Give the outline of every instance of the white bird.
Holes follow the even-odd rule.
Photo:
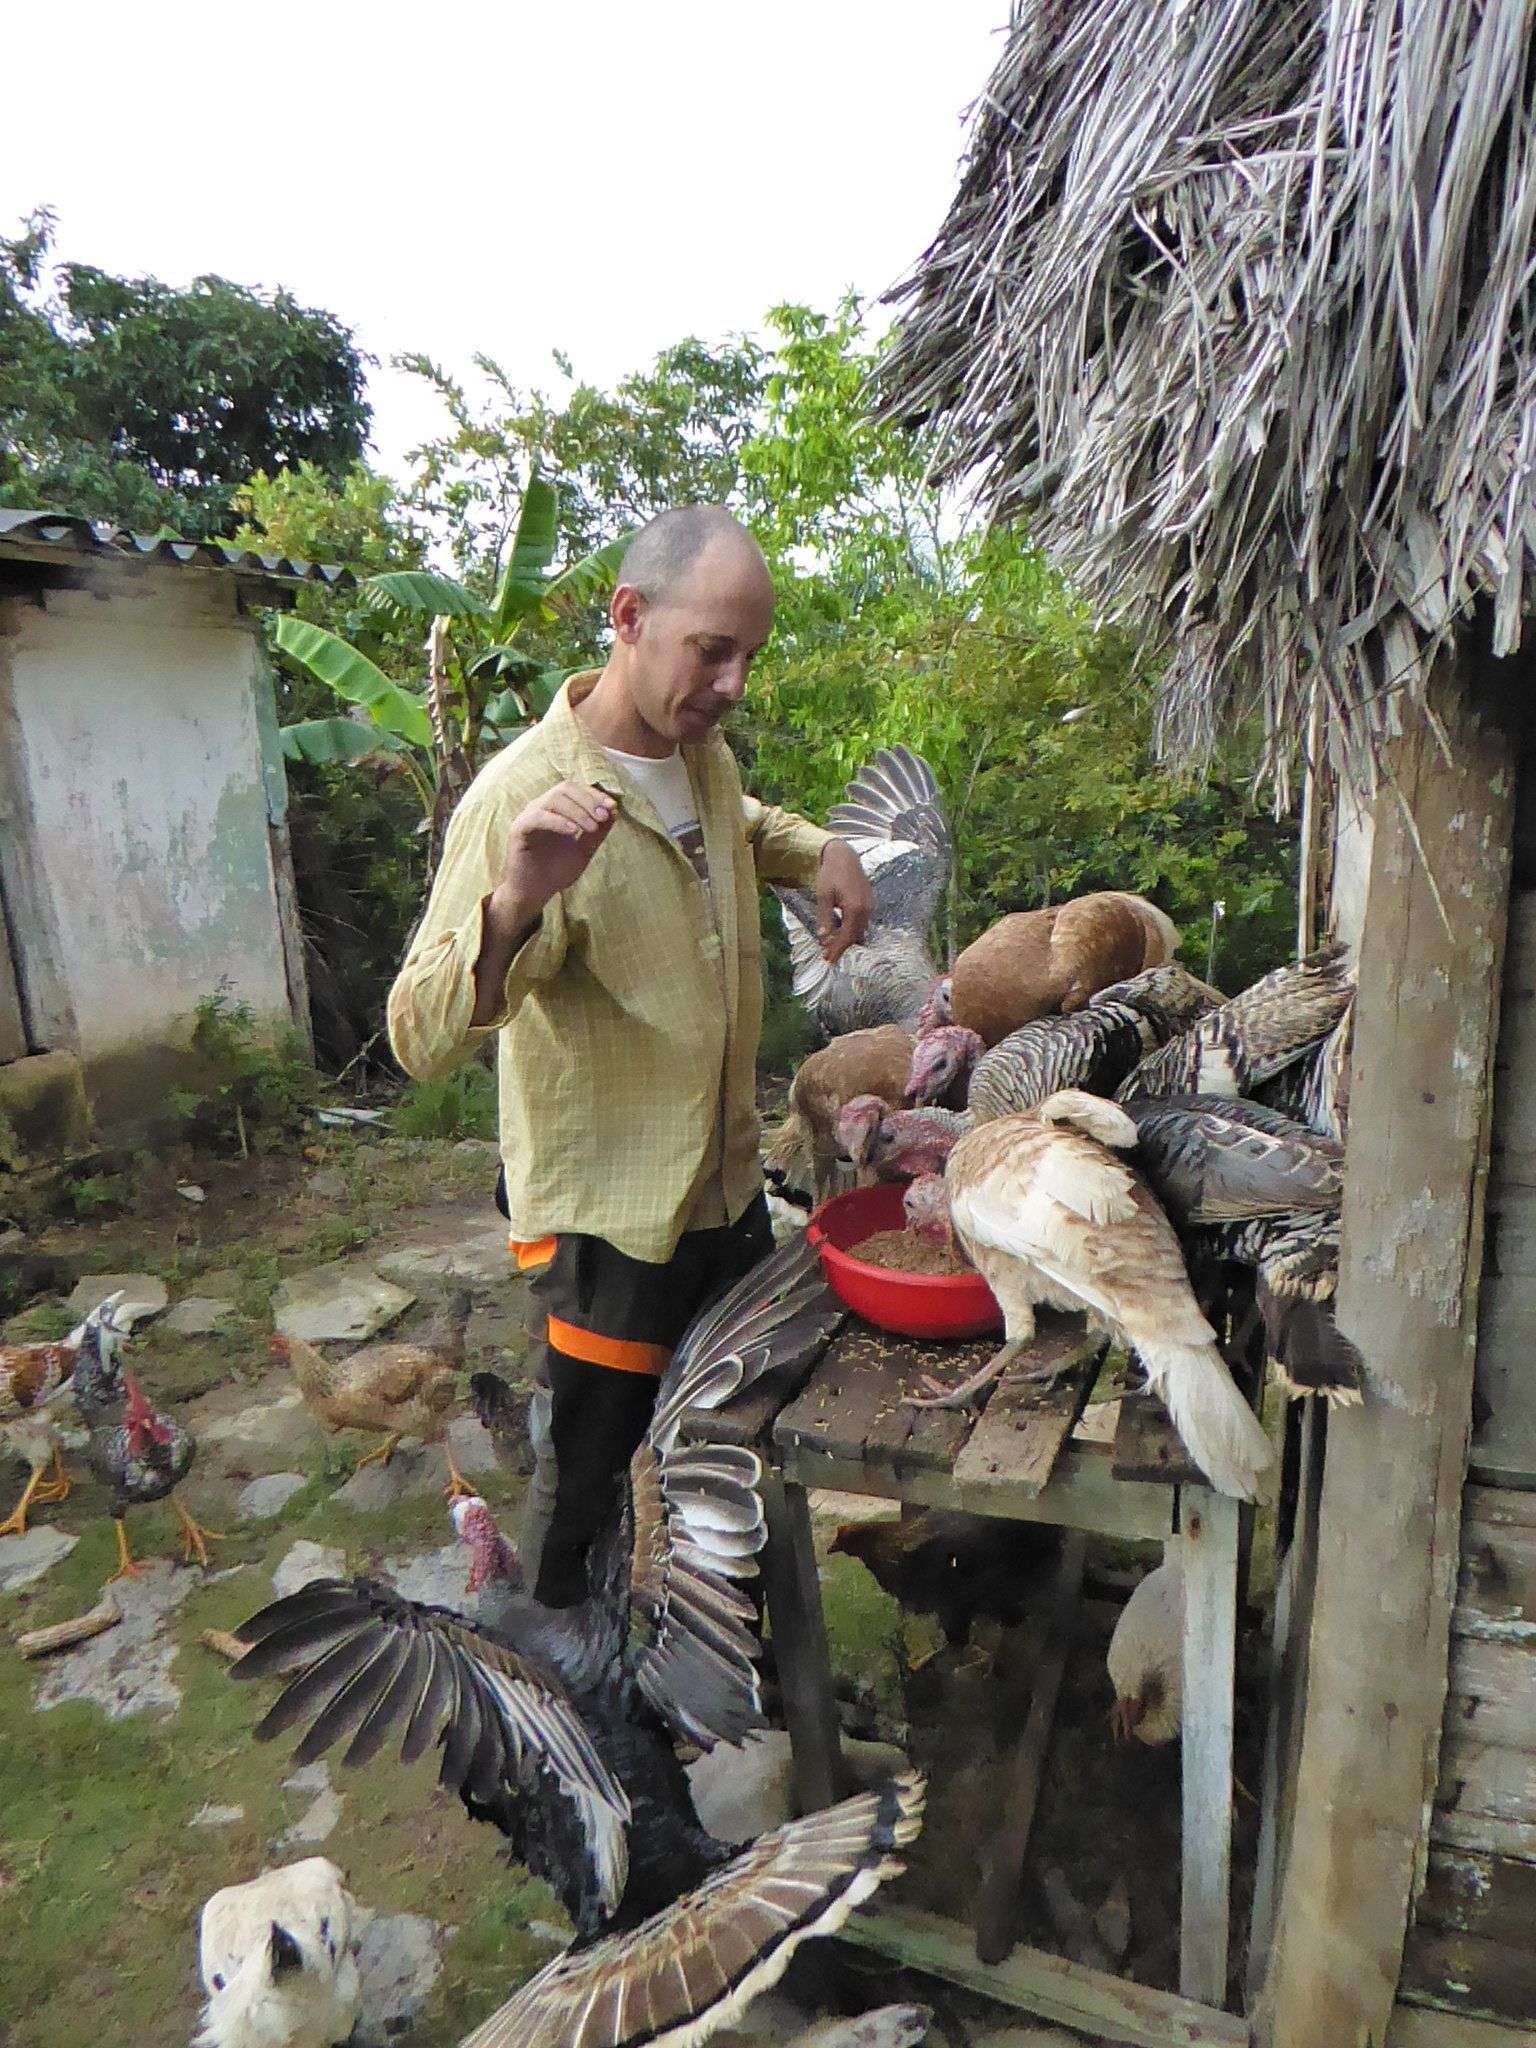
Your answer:
[[[1171,1741],[1179,1732],[1182,1715],[1182,1645],[1185,1599],[1179,1538],[1169,1538],[1164,1546],[1164,1562],[1141,1579],[1121,1612],[1108,1646],[1107,1665],[1116,1696],[1110,1723],[1118,1740],[1135,1739],[1153,1745]]]
[[[910,2048],[926,2039],[932,2019],[931,2008],[915,2005],[892,2005],[849,2018],[828,2019],[814,2024],[805,2033],[796,2035],[787,2048]]]
[[[203,1908],[200,1926],[200,1969],[207,1998],[194,2048],[331,2048],[347,2039],[357,2018],[361,1994],[356,1955],[356,1908],[337,1865],[323,1857],[311,1857],[213,1893]]]
[[[1074,1089],[1051,1096],[1037,1111],[980,1125],[954,1145],[942,1181],[933,1176],[913,1182],[906,1196],[907,1216],[919,1233],[933,1237],[951,1228],[1003,1307],[1007,1343],[988,1368],[964,1386],[967,1393],[1010,1365],[1033,1337],[1038,1304],[1082,1312],[1135,1352],[1192,1457],[1220,1492],[1252,1500],[1274,1455],[1267,1437],[1238,1391],[1192,1290],[1174,1229],[1143,1180],[1107,1148],[1130,1149],[1137,1143],[1136,1124],[1117,1106]]]

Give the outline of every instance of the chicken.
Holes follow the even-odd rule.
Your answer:
[[[130,1331],[120,1312],[125,1296],[121,1289],[96,1305],[83,1322],[60,1341],[0,1345],[0,1446],[27,1462],[30,1478],[13,1512],[0,1525],[0,1536],[25,1534],[29,1508],[35,1503],[54,1504],[67,1498],[72,1486],[63,1468],[60,1445],[48,1411],[66,1391],[83,1350],[105,1354],[109,1364]],[[55,1477],[44,1476],[51,1463]]]
[[[915,2005],[891,2005],[848,2018],[831,2018],[817,2022],[785,2044],[785,2048],[911,2048],[925,2040],[932,2022],[932,2013],[929,2008]]]
[[[218,1533],[199,1524],[176,1497],[174,1489],[186,1478],[196,1455],[196,1441],[190,1432],[149,1405],[131,1372],[122,1372],[124,1400],[121,1421],[114,1420],[115,1400],[91,1430],[86,1451],[91,1470],[111,1489],[111,1512],[116,1530],[120,1565],[106,1583],[137,1574],[145,1568],[132,1559],[126,1535],[127,1509],[169,1499],[183,1527],[184,1562],[210,1563],[207,1541],[220,1539]],[[76,1388],[77,1406],[83,1390]]]
[[[1079,1010],[1098,990],[1170,960],[1182,941],[1170,918],[1143,898],[1119,891],[1089,894],[1043,910],[1006,914],[959,954],[950,973],[949,1021],[977,1032],[989,1047],[1036,1018]]]
[[[777,890],[790,948],[794,990],[829,1038],[885,1024],[914,1028],[935,986],[937,970],[928,947],[929,930],[945,898],[953,865],[952,836],[932,770],[920,756],[901,746],[881,752],[848,784],[844,800],[829,813],[829,828],[850,842],[871,880],[875,905],[863,943],[851,947],[834,966],[822,956],[814,901],[801,891]]]
[[[1056,1568],[1062,1533],[1053,1526],[929,1509],[904,1520],[859,1522],[837,1529],[828,1549],[857,1557],[885,1591],[907,1609],[936,1617],[951,1648],[964,1647],[977,1616],[1016,1626],[1025,1617],[1029,1601]]]
[[[1118,1099],[1171,1094],[1244,1096],[1308,1053],[1336,1028],[1352,1003],[1353,971],[1346,947],[1334,944],[1299,962],[1276,969],[1143,1060],[1119,1086]]]
[[[357,1912],[338,1865],[317,1855],[216,1892],[205,1902],[200,1921],[200,1971],[207,1999],[193,2048],[332,2048],[348,2039],[360,2010],[361,1991],[357,1961]]]
[[[838,1119],[845,1104],[853,1098],[872,1094],[894,1108],[902,1103],[913,1044],[911,1034],[895,1024],[850,1032],[806,1057],[790,1084],[788,1117],[765,1137],[764,1162],[769,1173],[781,1172],[793,1184],[811,1187],[818,1202],[832,1191],[834,1170],[840,1154]]]
[[[344,1428],[385,1430],[387,1439],[359,1461],[359,1468],[378,1459],[387,1464],[404,1436],[413,1436],[428,1444],[442,1443],[458,1397],[457,1377],[465,1358],[465,1332],[472,1303],[466,1291],[456,1289],[444,1299],[427,1333],[420,1339],[402,1339],[368,1345],[333,1363],[304,1339],[276,1334],[269,1340],[273,1358],[291,1367],[307,1408],[333,1432]],[[448,1449],[450,1498],[473,1494],[475,1489],[462,1477]]]
[[[474,1616],[413,1602],[370,1579],[318,1581],[262,1610],[236,1633],[251,1647],[232,1671],[240,1679],[295,1672],[255,1732],[264,1739],[302,1722],[298,1759],[310,1762],[347,1736],[346,1763],[370,1760],[394,1732],[406,1761],[441,1742],[440,1782],[507,1837],[513,1854],[553,1886],[576,1927],[576,1942],[471,2034],[462,2048],[608,2048],[657,2040],[702,2043],[780,1975],[801,1940],[833,1929],[899,1865],[894,1854],[919,1828],[923,1787],[913,1775],[778,1830],[737,1855],[699,1827],[674,1743],[734,1741],[761,1720],[750,1604],[737,1584],[752,1575],[766,1534],[755,1452],[681,1440],[682,1414],[719,1403],[772,1367],[792,1363],[823,1339],[837,1309],[805,1242],[772,1255],[691,1326],[663,1377],[652,1422],[592,1554],[590,1596],[575,1609],[545,1610],[523,1592],[515,1554],[481,1504],[457,1503],[455,1525],[474,1553]]]
[[[1149,1746],[1170,1741],[1179,1733],[1182,1717],[1182,1647],[1184,1620],[1184,1586],[1178,1538],[1167,1539],[1162,1563],[1139,1581],[1117,1620],[1108,1649],[1107,1666],[1116,1697],[1110,1723],[1118,1741],[1134,1737]]]
[[[1344,1156],[1342,1146],[1260,1104],[1217,1096],[1174,1096],[1130,1101],[1123,1106],[1139,1130],[1138,1162],[1167,1210],[1192,1258],[1227,1260],[1253,1269],[1270,1358],[1285,1387],[1294,1394],[1319,1394],[1340,1405],[1358,1404],[1364,1368],[1358,1351],[1333,1323]]]
[[[909,1222],[925,1236],[944,1240],[953,1232],[994,1293],[1004,1313],[1006,1345],[983,1373],[942,1398],[951,1403],[1009,1367],[1033,1336],[1037,1304],[1087,1312],[1114,1339],[1136,1349],[1151,1386],[1161,1397],[1191,1455],[1219,1491],[1252,1500],[1273,1457],[1269,1442],[1232,1380],[1212,1330],[1197,1305],[1172,1226],[1143,1180],[1108,1148],[1128,1150],[1137,1142],[1136,1125],[1121,1108],[1078,1091],[1062,1091],[1034,1113],[986,1123],[964,1136],[950,1154],[945,1175],[912,1182],[905,1199]]]

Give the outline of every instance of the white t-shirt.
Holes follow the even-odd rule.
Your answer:
[[[689,859],[708,895],[711,885],[703,835],[687,767],[679,749],[666,758],[639,757],[611,748],[603,749],[640,788],[661,819],[670,837]]]

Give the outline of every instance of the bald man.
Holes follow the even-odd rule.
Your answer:
[[[814,890],[827,959],[863,938],[872,905],[869,885],[851,848],[808,822],[746,796],[719,721],[745,693],[751,664],[770,633],[775,593],[758,544],[723,507],[697,506],[664,512],[633,539],[609,607],[614,644],[604,669],[572,676],[543,720],[482,769],[454,815],[429,906],[389,998],[390,1040],[402,1068],[421,1079],[450,1071],[490,1033],[499,1034],[500,1140],[512,1251],[531,1276],[543,1340],[532,1424],[540,1456],[523,1556],[540,1601],[569,1606],[587,1595],[586,1554],[613,1501],[614,1483],[643,1434],[668,1355],[695,1313],[770,1250],[755,1107],[756,1056],[762,1009],[758,885],[772,880]]]

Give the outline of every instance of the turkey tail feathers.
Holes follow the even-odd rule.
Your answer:
[[[1260,1273],[1255,1294],[1264,1324],[1270,1360],[1287,1392],[1296,1397],[1319,1395],[1336,1406],[1358,1406],[1362,1400],[1363,1360],[1357,1347],[1337,1329],[1329,1303],[1282,1297],[1273,1293]]]
[[[902,1774],[879,1791],[855,1797],[763,1836],[688,1894],[627,1933],[610,1935],[562,1954],[462,2041],[458,2048],[695,2048],[740,2016],[750,2002],[780,1978],[798,1946],[812,1937],[833,1933],[886,1880],[903,1870],[899,1852],[914,1840],[921,1826],[925,1786],[916,1774]]]
[[[1136,1348],[1152,1388],[1162,1400],[1187,1450],[1217,1491],[1245,1501],[1259,1497],[1262,1476],[1272,1464],[1273,1450],[1254,1414],[1240,1394],[1216,1347],[1138,1341]]]

